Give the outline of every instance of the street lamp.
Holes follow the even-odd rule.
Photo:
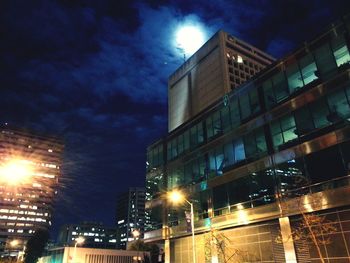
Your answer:
[[[19,240],[15,239],[16,240],[12,240],[10,243],[11,248],[12,247],[16,247],[19,243]]]
[[[75,239],[75,243],[73,255],[73,263],[76,259],[76,248],[78,244],[81,244],[85,242],[85,238],[81,237],[79,237]]]
[[[168,193],[168,199],[170,200],[174,203],[180,203],[184,201],[188,203],[190,206],[191,212],[190,210],[191,222],[192,241],[193,258],[193,262],[196,263],[196,256],[195,245],[194,226],[194,218],[193,203],[187,200],[183,194],[181,192],[177,191],[172,191]]]
[[[139,238],[140,234],[140,231],[138,229],[134,229],[132,232],[132,234],[135,240]]]
[[[141,233],[140,232],[138,229],[134,229],[132,232],[132,234],[134,238],[134,242],[137,242],[136,244],[137,252],[137,257],[133,257],[133,261],[134,260],[138,262],[141,262],[141,257],[139,257],[139,247],[140,245],[137,241]]]

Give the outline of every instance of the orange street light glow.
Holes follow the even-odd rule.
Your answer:
[[[170,200],[175,203],[179,203],[183,201],[184,199],[184,197],[182,193],[178,191],[173,191],[168,193],[169,200]]]
[[[0,168],[0,182],[4,182],[10,185],[16,185],[20,183],[23,183],[30,179],[32,175],[32,170],[29,164],[24,160],[17,159],[13,159],[8,162],[1,165]]]

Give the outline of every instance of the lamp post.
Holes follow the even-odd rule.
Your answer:
[[[196,256],[195,245],[194,226],[194,214],[193,203],[187,200],[181,192],[177,191],[173,191],[168,193],[168,197],[171,201],[175,203],[179,203],[183,201],[187,202],[190,206],[191,211],[190,212],[191,220],[191,224],[192,242],[193,261],[195,263],[196,263]]]
[[[10,249],[9,250],[9,255],[11,259],[11,253],[13,252],[15,255],[16,251],[16,247],[17,249],[16,263],[18,261],[19,257],[18,245],[20,244],[19,240],[15,239],[9,242]]]
[[[134,229],[132,232],[132,234],[134,238],[134,242],[137,242],[138,239],[140,235],[140,231],[138,229]],[[141,262],[141,257],[139,257],[139,245],[141,244],[137,243],[136,243],[137,249],[137,253],[136,262]]]
[[[75,239],[75,243],[73,255],[73,263],[76,259],[76,248],[78,244],[80,244],[84,243],[85,239],[83,237],[79,237]]]

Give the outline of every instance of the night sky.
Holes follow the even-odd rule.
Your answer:
[[[73,0],[56,1],[42,0],[0,0],[0,122],[62,137],[65,143],[65,151],[63,163],[63,173],[57,198],[52,231],[54,238],[61,224],[79,222],[83,220],[97,221],[114,226],[116,195],[132,186],[145,186],[145,152],[148,145],[167,133],[167,77],[183,63],[183,56],[175,41],[175,32],[182,25],[189,24],[201,27],[207,39],[220,29],[224,30],[278,58],[286,54],[320,32],[323,28],[349,11],[350,1],[315,1],[311,0],[289,1],[250,1],[230,0],[200,1],[178,0],[161,1],[153,0],[146,1],[96,0],[77,1]]]

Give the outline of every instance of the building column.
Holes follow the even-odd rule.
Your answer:
[[[289,217],[281,217],[283,218],[279,218],[279,222],[281,231],[281,236],[285,254],[285,259],[287,263],[297,263],[296,253],[295,250],[290,223]]]
[[[165,239],[164,246],[165,259],[165,263],[170,263],[170,241],[169,239]]]

